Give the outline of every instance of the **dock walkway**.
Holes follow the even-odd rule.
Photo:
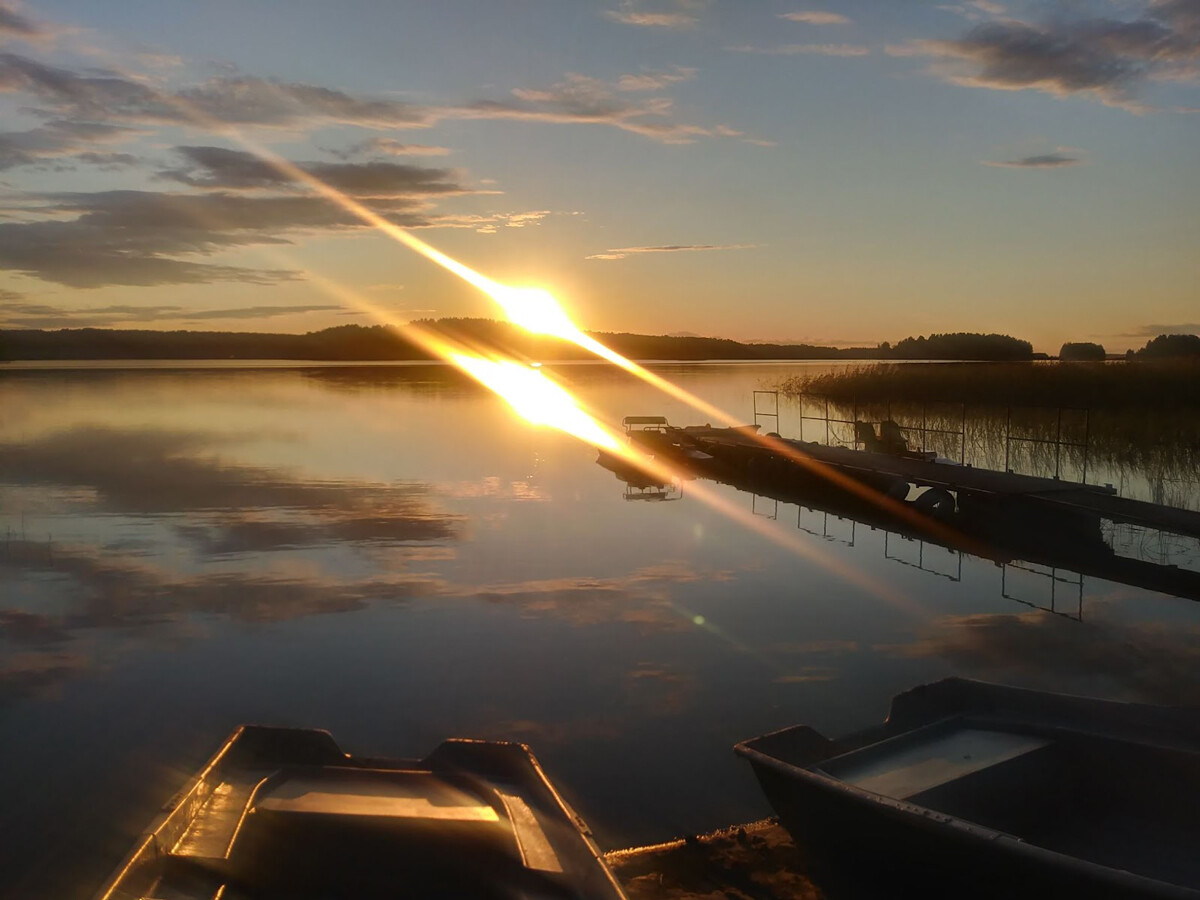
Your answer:
[[[1094,514],[1110,520],[1200,538],[1200,512],[1119,497],[1111,486],[1085,484],[1022,474],[926,461],[887,454],[758,435],[751,428],[690,427],[630,433],[647,447],[667,441],[699,449],[729,464],[755,466],[765,464],[778,467],[782,475],[791,467],[819,474],[820,465],[872,484],[889,481],[953,492],[1050,504],[1060,511],[1073,510]]]

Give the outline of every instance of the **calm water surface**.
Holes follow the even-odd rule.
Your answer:
[[[400,366],[11,370],[0,372],[0,798],[0,897],[88,896],[156,810],[238,722],[327,727],[352,753],[421,756],[451,734],[526,741],[607,848],[656,840],[769,814],[747,767],[730,752],[737,740],[801,721],[833,734],[877,723],[894,693],[920,682],[956,674],[1109,697],[1171,703],[1200,702],[1200,604],[1067,572],[997,565],[719,485],[709,487],[762,525],[802,542],[804,553],[785,549],[698,501],[686,482],[677,502],[634,502],[585,444],[519,423],[500,401],[440,366]],[[565,366],[557,375],[608,422],[630,414],[664,414],[683,424],[698,418],[636,382],[600,366]],[[811,365],[661,365],[658,372],[749,421],[752,390]]]

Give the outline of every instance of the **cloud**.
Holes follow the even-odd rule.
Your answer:
[[[468,106],[442,110],[444,116],[465,119],[506,119],[546,122],[607,125],[667,143],[688,143],[701,136],[728,136],[720,127],[707,127],[671,121],[672,103],[669,98],[658,97],[636,102],[617,96],[614,88],[604,81],[570,72],[564,80],[546,89],[517,88],[512,91],[515,101],[479,101]]]
[[[410,482],[311,481],[285,469],[230,464],[214,453],[221,439],[212,435],[172,431],[79,427],[19,443],[0,443],[0,467],[8,483],[86,488],[96,511],[129,515],[190,514],[186,534],[209,552],[257,552],[267,549],[341,542],[443,541],[457,537],[459,519],[432,508],[427,486]]]
[[[782,14],[778,17],[796,22],[815,25],[841,25],[852,24],[853,20],[843,15],[831,12],[819,11],[796,11]]]
[[[210,254],[224,249],[251,245],[289,243],[288,232],[366,227],[357,217],[317,196],[249,196],[227,193],[189,194],[122,190],[87,193],[40,194],[41,205],[33,211],[45,217],[40,221],[0,223],[0,267],[79,289],[118,284],[139,286],[227,281],[267,284],[298,278],[297,272],[244,268],[176,258],[181,255]],[[409,196],[365,199],[364,205],[405,228],[428,225],[424,201]]]
[[[1121,337],[1143,337],[1150,338],[1165,334],[1200,334],[1200,323],[1179,323],[1175,324],[1152,324],[1144,325],[1133,331],[1120,334],[1114,336]]]
[[[698,19],[695,13],[705,4],[699,0],[677,0],[673,3],[667,2],[651,3],[652,8],[646,8],[648,4],[642,0],[622,0],[619,9],[603,11],[603,15],[611,20],[624,24],[640,27],[675,29],[689,28],[697,24]]]
[[[1087,694],[1096,691],[1096,682],[1102,682],[1102,693],[1111,693],[1114,685],[1125,697],[1153,703],[1193,705],[1200,703],[1200,630],[1163,623],[1128,623],[1106,618],[1103,607],[1093,606],[1089,619],[1081,623],[1038,611],[1020,614],[977,614],[937,619],[914,644],[895,649],[905,657],[937,657],[951,661],[971,676],[1007,682],[1017,678],[1024,683],[1061,691],[1069,688]]]
[[[304,162],[294,164],[310,175],[341,192],[355,196],[382,197],[410,196],[416,194],[446,194],[467,192],[454,180],[450,170],[376,161],[364,163],[340,163]],[[279,167],[249,152],[212,146],[181,146],[174,149],[188,161],[187,167],[162,171],[159,176],[194,187],[225,190],[280,189],[308,189],[302,183]]]
[[[71,610],[57,617],[46,617],[40,628],[44,634],[53,629],[74,635],[85,629],[157,625],[176,616],[193,612],[215,613],[247,621],[281,621],[304,616],[358,610],[373,600],[394,599],[425,595],[436,589],[437,583],[429,579],[400,576],[360,579],[339,579],[303,565],[279,564],[264,571],[202,571],[198,573],[178,572],[152,564],[139,557],[96,545],[39,544],[31,541],[11,541],[0,556],[0,568],[9,578],[21,572],[49,574],[71,580],[76,588]]]
[[[0,54],[0,90],[29,92],[60,114],[78,119],[114,120],[150,124],[193,124],[200,120],[213,124],[291,128],[334,122],[372,128],[422,127],[431,123],[427,109],[396,101],[358,98],[333,89],[299,83],[278,82],[242,75],[214,78],[199,85],[172,92],[161,91],[117,73],[81,74],[9,52]]]
[[[866,46],[843,44],[789,44],[767,47],[762,47],[750,45],[738,45],[726,47],[726,51],[767,55],[819,55],[837,57],[857,57],[869,55],[870,51]]]
[[[447,155],[452,152],[449,148],[440,146],[405,143],[392,138],[374,137],[355,144],[343,151],[334,151],[334,155],[344,159],[354,156],[369,154],[382,154],[392,156],[438,156]]]
[[[605,124],[665,142],[685,143],[699,136],[721,136],[721,129],[671,122],[671,102],[663,97],[637,103],[616,99],[616,91],[650,90],[690,78],[695,72],[685,68],[627,76],[613,87],[600,80],[574,74],[548,89],[515,89],[511,101],[480,100],[434,107],[361,97],[310,84],[278,82],[244,75],[221,77],[169,93],[117,73],[76,72],[11,53],[0,53],[0,92],[27,92],[42,103],[41,114],[75,122],[139,125],[199,125],[218,132],[225,125],[305,130],[334,123],[379,129],[427,127],[448,119],[502,119],[583,124]],[[384,140],[357,145],[342,156],[361,150],[397,155],[418,148],[428,156],[445,149]]]
[[[0,268],[72,287],[89,288],[115,284],[143,286],[231,281],[267,285],[296,278],[293,272],[203,263],[162,256],[153,246],[156,237],[148,232],[136,235],[105,233],[103,229],[79,222],[0,223]],[[213,237],[197,238],[195,252],[214,243]],[[181,242],[164,235],[161,244],[178,246]]]
[[[0,132],[0,170],[38,163],[50,159],[69,157],[85,162],[99,163],[112,162],[111,157],[116,156],[124,160],[126,154],[100,154],[95,151],[96,146],[126,141],[144,132],[138,129],[106,124],[53,120],[30,130],[15,132]],[[128,156],[129,160],[136,161],[134,157]]]
[[[694,78],[698,70],[694,68],[675,66],[672,70],[650,71],[645,71],[635,74],[627,74],[621,75],[616,84],[617,90],[629,92],[660,90],[671,84],[689,81]]]
[[[537,225],[550,214],[550,210],[535,210],[511,213],[465,214],[450,214],[430,216],[426,227],[442,228],[472,229],[479,233],[488,234],[497,233],[501,227],[512,228],[521,228],[531,225]]]
[[[601,253],[589,255],[585,259],[610,260],[622,259],[629,255],[656,253],[664,253],[710,251],[752,249],[758,245],[750,244],[719,245],[698,244],[700,245],[671,245],[613,248]]]
[[[660,564],[640,568],[626,575],[611,577],[572,576],[484,586],[455,588],[455,592],[461,595],[514,606],[533,616],[555,615],[578,625],[591,625],[618,622],[635,625],[648,631],[678,631],[694,627],[692,620],[672,605],[669,586],[674,584],[730,580],[734,576],[727,570],[699,570],[681,561],[667,561]]]
[[[1108,104],[1137,111],[1146,108],[1132,99],[1133,91],[1146,80],[1172,78],[1195,82],[1200,54],[1200,13],[1194,0],[1162,0],[1149,6],[1142,17],[1127,21],[1107,18],[1059,19],[1037,24],[1009,19],[980,24],[958,40],[926,40],[887,48],[895,56],[927,56],[936,59],[930,72],[953,84],[1002,90],[1035,90],[1059,96],[1090,95]]]
[[[980,21],[1005,15],[1008,11],[1003,5],[987,0],[969,0],[964,3],[943,5],[936,7],[940,10],[956,14],[972,21]]]
[[[257,320],[322,311],[341,311],[343,307],[330,305],[253,306],[224,308],[197,309],[168,305],[113,305],[90,308],[66,308],[30,303],[10,303],[0,309],[0,326],[14,328],[54,329],[59,328],[118,328],[138,324],[165,322],[200,322],[214,320]],[[0,291],[0,300],[5,299]]]
[[[1056,152],[1047,154],[1033,155],[1006,161],[984,161],[985,165],[996,167],[1041,169],[1070,167],[1083,164],[1084,160],[1079,157]]]
[[[54,35],[54,30],[44,25],[35,22],[17,12],[11,3],[0,0],[0,34],[23,39],[39,39]]]

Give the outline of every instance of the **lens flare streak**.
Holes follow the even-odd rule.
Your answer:
[[[197,126],[226,135],[286,177],[305,186],[363,222],[430,260],[490,296],[503,310],[510,321],[532,332],[567,340],[630,373],[659,390],[726,426],[739,424],[728,413],[638,365],[582,331],[549,292],[537,287],[513,287],[498,283],[439,250],[377,212],[299,166],[204,113],[180,97],[159,92],[161,99]],[[634,453],[602,425],[580,409],[565,390],[547,379],[514,374],[517,369],[526,370],[516,362],[488,358],[465,351],[451,351],[440,341],[411,327],[407,331],[413,338],[500,394],[525,418],[559,428],[604,449],[615,452],[649,472],[663,474],[669,470]],[[770,436],[754,436],[762,445],[903,517],[917,517],[902,503],[880,496],[854,480],[811,459],[808,455]],[[827,557],[773,529],[764,528],[749,512],[741,511],[709,491],[692,493],[765,537],[816,559],[850,580],[862,583],[864,577],[847,567],[836,566]],[[879,596],[896,595],[877,583],[870,586]],[[331,292],[345,298],[351,293],[340,286]],[[355,303],[361,309],[374,311],[370,304]],[[390,324],[390,317],[382,316],[378,320]],[[521,397],[531,391],[536,400]],[[549,400],[549,409],[538,405]]]

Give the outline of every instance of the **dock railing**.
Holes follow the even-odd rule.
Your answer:
[[[868,429],[882,441],[885,421],[887,430],[898,430],[911,450],[944,454],[965,465],[997,466],[1001,460],[987,452],[987,440],[981,445],[977,427],[972,427],[972,439],[968,447],[968,421],[971,410],[962,402],[910,402],[842,400],[816,392],[798,393],[799,439],[862,450],[868,446],[862,438]],[[1003,438],[1003,471],[1012,473],[1028,456],[1028,465],[1048,471],[1052,462],[1054,479],[1065,479],[1069,467],[1078,474],[1079,483],[1087,483],[1090,430],[1090,410],[1080,407],[1011,406],[979,410],[988,413],[993,422],[1000,413],[1004,415],[1003,435],[996,435],[993,453],[999,452],[999,437]],[[777,423],[781,412],[777,395],[772,406],[756,395],[777,393],[757,390],[754,404],[756,424],[760,416],[773,416]],[[1077,464],[1072,467],[1066,464],[1073,457]],[[1039,454],[1039,447],[1050,452]]]
[[[859,424],[867,424],[874,431],[886,421],[894,422],[911,446],[920,443],[915,449],[925,452],[930,450],[931,438],[935,436],[957,438],[959,461],[966,465],[966,422],[967,412],[965,404],[920,403],[920,425],[897,422],[893,413],[893,405],[890,400],[864,404],[855,399],[848,404],[821,393],[807,392],[799,394],[800,428],[799,440],[805,441],[805,421],[815,426],[824,426],[824,444],[828,446],[845,446],[861,450],[865,445],[859,434]],[[930,417],[931,408],[955,408],[953,419],[961,424],[956,428],[944,428],[939,425],[949,416]],[[851,419],[839,418],[835,410],[845,409],[848,405],[851,410]],[[821,415],[813,415],[806,412],[813,405],[805,406],[810,397],[814,402]],[[883,419],[873,419],[871,414],[883,410]],[[849,427],[850,438],[844,437],[844,425]],[[913,408],[916,404],[904,404],[906,410]],[[906,418],[898,409],[895,415]]]
[[[1001,593],[1004,598],[1032,608],[1077,621],[1082,621],[1084,575],[1055,567],[1039,567],[1014,561],[1001,565]],[[1050,589],[1049,604],[1045,605],[1016,595],[1012,591],[1008,576],[1011,569],[1035,578],[1048,579]],[[1059,593],[1059,584],[1073,589],[1074,612],[1061,608]],[[1075,577],[1066,577],[1062,572],[1066,572]]]

